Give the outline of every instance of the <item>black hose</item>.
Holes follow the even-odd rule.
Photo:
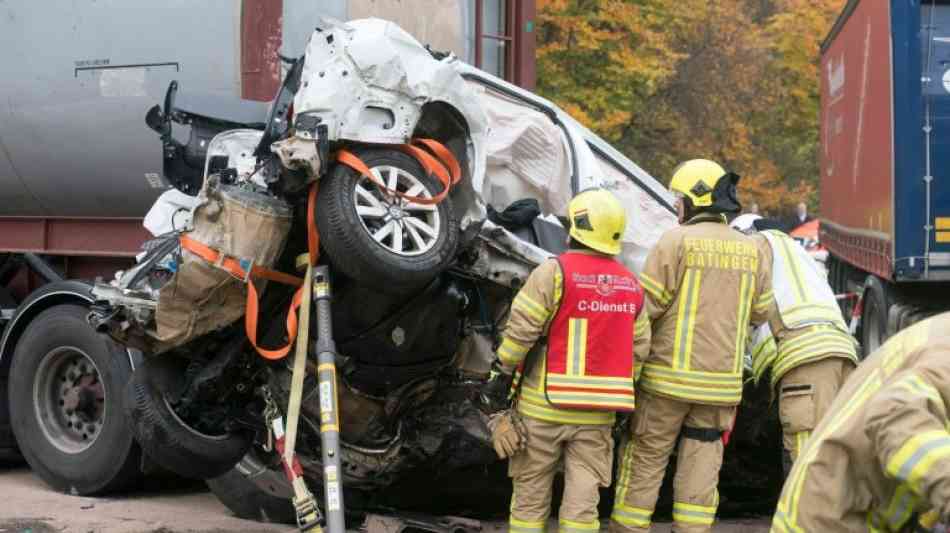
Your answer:
[[[38,274],[50,283],[61,281],[65,279],[51,267],[46,261],[36,254],[30,253],[25,253],[23,256],[28,265]]]

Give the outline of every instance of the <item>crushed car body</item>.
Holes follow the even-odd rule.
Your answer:
[[[260,125],[176,107],[177,83],[172,83],[163,106],[150,109],[145,122],[161,136],[167,181],[176,188],[160,196],[145,221],[155,238],[145,244],[136,266],[96,285],[91,324],[125,345],[142,350],[147,363],[136,369],[126,395],[126,409],[145,451],[161,466],[183,475],[213,479],[231,470],[242,458],[254,465],[254,479],[267,479],[273,494],[289,493],[271,485],[282,467],[271,427],[274,418],[286,417],[293,384],[290,348],[296,335],[300,259],[330,266],[344,488],[365,495],[407,479],[420,469],[454,472],[496,463],[486,423],[490,414],[479,398],[512,298],[533,268],[566,247],[566,231],[558,218],[574,193],[594,186],[612,190],[629,213],[621,260],[637,272],[659,235],[676,224],[671,197],[651,176],[550,102],[441,53],[433,53],[393,23],[368,18],[345,23],[326,21],[311,37],[303,57],[289,62],[282,87]],[[296,451],[304,475],[312,484],[321,484],[321,397],[312,360],[303,387]],[[190,129],[186,142],[175,138],[186,127]]]

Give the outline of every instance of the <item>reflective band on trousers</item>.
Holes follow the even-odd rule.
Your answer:
[[[525,521],[517,519],[512,516],[509,520],[509,531],[513,533],[543,533],[545,529],[545,521]]]
[[[619,523],[630,527],[645,528],[649,528],[651,525],[653,510],[646,509],[623,505],[615,504],[614,508],[611,515],[611,519]]]
[[[714,524],[718,503],[710,506],[706,506],[679,502],[674,502],[673,511],[673,518],[675,522],[687,524],[710,525]]]
[[[596,520],[589,522],[582,522],[563,519],[559,519],[559,531],[562,533],[586,533],[599,531],[600,527],[600,523]]]

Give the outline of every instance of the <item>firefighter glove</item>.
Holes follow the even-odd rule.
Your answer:
[[[523,422],[518,414],[514,410],[509,410],[493,416],[489,422],[489,427],[491,431],[493,446],[499,458],[504,459],[511,457],[519,451],[525,448],[527,440],[527,432]]]

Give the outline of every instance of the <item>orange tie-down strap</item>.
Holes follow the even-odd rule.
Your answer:
[[[258,353],[268,360],[279,360],[288,354],[297,336],[298,326],[297,312],[304,296],[302,292],[303,280],[298,277],[253,265],[249,265],[236,258],[229,257],[183,234],[180,238],[181,246],[210,263],[247,282],[248,286],[245,314],[245,326],[247,338]],[[438,203],[443,200],[450,190],[461,179],[461,169],[456,157],[441,143],[431,139],[414,139],[411,143],[394,147],[414,157],[430,175],[434,175],[443,184],[443,191],[431,198],[411,196],[399,191],[391,190],[377,178],[357,156],[346,150],[337,151],[337,160],[366,176],[385,192],[405,199],[410,202],[429,205]],[[264,279],[298,287],[293,296],[286,319],[287,343],[279,348],[270,349],[260,346],[257,339],[259,316],[259,298],[254,279]],[[314,182],[309,189],[307,207],[307,232],[309,265],[316,265],[319,258],[319,233],[316,226],[315,215],[318,182]],[[425,146],[429,152],[418,147]]]
[[[417,138],[412,140],[410,144],[397,145],[395,148],[415,158],[429,175],[435,176],[442,185],[442,190],[433,197],[413,196],[397,190],[390,189],[377,175],[373,174],[366,164],[354,154],[346,150],[339,150],[336,155],[336,160],[350,167],[373,182],[384,193],[404,199],[411,203],[426,205],[434,205],[442,201],[450,191],[461,179],[461,167],[457,160],[450,150],[441,143],[432,139]]]
[[[248,340],[261,356],[270,360],[277,360],[287,356],[297,335],[298,327],[297,311],[300,307],[303,296],[302,291],[303,280],[298,277],[253,265],[248,265],[237,259],[225,255],[183,234],[180,238],[181,246],[212,264],[247,282],[248,286],[245,314],[245,329]],[[286,327],[288,342],[283,346],[271,350],[258,345],[259,297],[254,280],[263,279],[298,287],[293,296],[286,320]],[[316,202],[317,184],[315,181],[308,193],[308,240],[309,260],[315,265],[319,254],[319,239],[313,215]]]

